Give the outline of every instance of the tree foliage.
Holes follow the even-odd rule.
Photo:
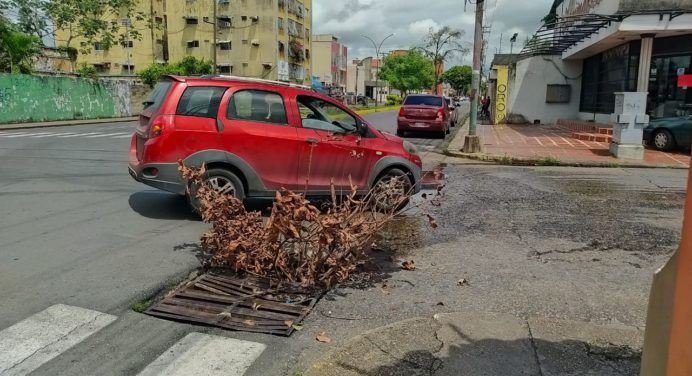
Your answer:
[[[65,46],[70,47],[75,39],[80,39],[80,52],[89,53],[95,43],[100,43],[104,49],[108,49],[117,43],[123,44],[128,40],[141,40],[141,32],[135,27],[126,27],[127,22],[133,23],[137,21],[151,21],[142,12],[136,12],[137,0],[52,0],[46,7],[46,12],[54,19],[56,29],[67,31],[67,39],[63,41]]]
[[[0,17],[0,71],[8,72],[29,73],[32,71],[32,61],[33,57],[40,53],[40,39],[36,36],[26,34],[18,30],[4,18]]]
[[[34,35],[40,38],[49,35],[52,31],[49,27],[45,11],[47,4],[47,0],[0,0],[0,8],[4,13],[13,15],[16,20],[15,24],[15,28],[19,31],[29,35]]]
[[[462,45],[462,39],[464,31],[451,29],[448,25],[437,30],[430,28],[428,34],[424,40],[423,46],[420,48],[423,52],[436,66],[444,64],[450,58],[455,55],[465,55],[470,50]],[[438,72],[437,68],[434,72],[434,84],[440,84],[442,72]]]
[[[431,61],[418,51],[410,51],[407,55],[390,56],[386,58],[379,74],[380,79],[386,80],[390,86],[404,93],[414,90],[428,89],[433,85],[435,78],[435,74],[433,65]]]
[[[455,66],[446,71],[442,76],[443,82],[447,83],[458,93],[465,93],[471,84],[472,78],[472,67],[467,65],[462,66]]]
[[[187,56],[174,64],[152,64],[138,73],[139,78],[146,84],[152,87],[159,81],[162,76],[169,75],[177,75],[184,76],[210,74],[213,73],[213,66],[212,62],[202,59],[197,59],[192,56]]]

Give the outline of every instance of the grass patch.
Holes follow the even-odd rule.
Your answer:
[[[370,107],[354,109],[356,113],[360,115],[364,115],[373,113],[391,111],[397,110],[401,107],[400,105],[396,105],[390,106],[385,105],[383,106]]]
[[[501,157],[495,161],[499,164],[504,165],[513,165],[514,161],[513,158],[506,155],[502,157]]]
[[[561,163],[559,159],[555,157],[551,156],[549,156],[539,160],[536,165],[543,166],[559,166]]]
[[[132,305],[132,310],[138,313],[142,313],[147,310],[148,307],[150,306],[151,302],[147,301],[143,302],[139,302]]]

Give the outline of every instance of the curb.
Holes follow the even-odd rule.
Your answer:
[[[5,124],[0,124],[0,131],[3,130],[30,129],[35,128],[62,127],[80,125],[91,125],[109,123],[115,123],[135,121],[139,118],[137,117],[125,117],[121,118],[96,119],[80,120],[71,120],[37,123],[27,123]]]
[[[655,165],[643,163],[631,162],[620,162],[616,161],[612,162],[578,162],[562,161],[550,158],[535,158],[503,156],[480,153],[471,153],[457,152],[446,150],[445,155],[479,161],[492,162],[499,165],[518,166],[546,166],[569,167],[609,168],[648,168],[671,169],[689,169],[689,167],[678,165]]]
[[[396,111],[396,110],[401,107],[397,105],[398,106],[393,106],[381,108],[371,109],[367,109],[355,110],[354,112],[359,115],[366,115],[376,113],[387,112]]]

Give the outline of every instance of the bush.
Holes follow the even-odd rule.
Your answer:
[[[95,67],[83,63],[81,67],[76,70],[76,73],[84,79],[97,80],[99,79],[99,77]]]
[[[403,102],[403,98],[400,96],[391,94],[386,96],[386,104],[390,106],[397,105],[401,105]]]
[[[192,56],[187,56],[174,64],[151,64],[145,69],[136,74],[146,84],[152,87],[159,81],[162,76],[169,75],[178,75],[185,76],[211,74],[213,73],[213,66],[212,62],[203,59],[199,60]]]

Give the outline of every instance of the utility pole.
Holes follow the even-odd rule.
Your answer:
[[[384,42],[391,37],[395,36],[394,32],[383,39],[378,46],[376,42],[371,38],[362,34],[361,36],[371,41],[375,49],[376,54],[375,59],[376,64],[378,64],[375,87],[375,103],[377,107],[379,104],[380,89],[379,88],[379,73],[382,67],[382,61],[379,61],[380,50]]]
[[[480,152],[480,142],[476,133],[476,129],[478,112],[478,100],[477,96],[480,88],[480,78],[481,60],[483,36],[483,24],[484,0],[476,0],[476,16],[474,36],[474,42],[472,76],[472,87],[470,99],[469,134],[466,136],[463,151],[467,153],[475,153]]]
[[[510,54],[514,53],[513,52],[513,46],[517,39],[518,33],[514,33],[512,37],[510,39]]]
[[[499,53],[502,54],[502,45],[503,37],[503,33],[501,33],[499,47]]]
[[[213,26],[213,65],[213,74],[217,74],[218,70],[217,65],[217,48],[218,50],[217,41],[217,28],[218,24],[217,17],[217,6],[218,0],[212,0],[213,4],[213,20],[212,18]]]
[[[128,18],[124,18],[121,23],[125,26],[126,30],[125,39],[125,44],[124,49],[126,53],[127,57],[127,67],[128,75],[131,75],[131,64],[130,60],[131,54],[131,50],[129,44],[130,43],[129,38],[129,28],[131,25],[131,20]]]

